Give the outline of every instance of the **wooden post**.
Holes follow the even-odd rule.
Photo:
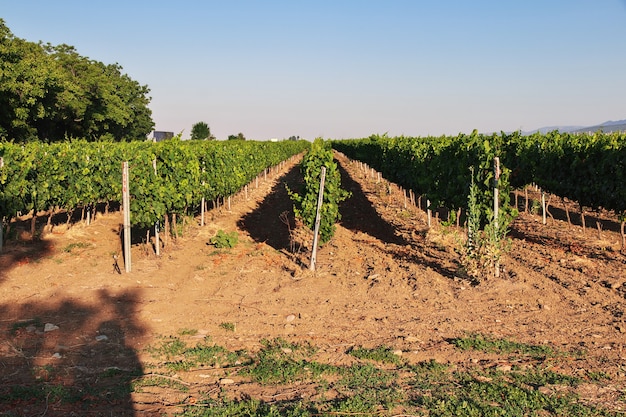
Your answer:
[[[494,226],[496,233],[499,227],[498,223],[499,211],[499,186],[500,168],[500,164],[499,157],[495,157],[494,160]]]
[[[430,206],[430,201],[431,200],[427,199],[427,223],[429,228],[431,227],[431,223],[432,213]]]
[[[546,225],[547,223],[546,212],[546,204],[545,193],[542,188],[541,192],[541,196],[542,212],[542,221],[543,225]]]
[[[205,197],[202,197],[201,202],[201,226],[204,226],[205,224]]]
[[[310,266],[309,270],[315,271],[316,259],[318,240],[319,229],[320,223],[321,211],[323,200],[325,179],[326,171],[326,167],[321,167],[320,184],[315,222],[314,232],[314,236]]]
[[[167,247],[169,242],[169,238],[171,231],[169,219],[168,214],[164,214],[164,247]]]
[[[626,225],[626,221],[623,219],[621,220],[619,231],[620,231],[620,235],[622,235],[622,252],[626,247],[626,235],[624,232],[624,225]]]
[[[154,230],[155,228],[155,252],[157,256],[160,256],[160,246],[159,227],[159,223],[158,219],[155,223]]]
[[[586,222],[585,217],[584,206],[580,205],[580,212],[581,210],[580,217],[583,230],[583,234],[587,233],[586,232]]]
[[[0,251],[2,251],[3,247],[3,240],[4,226],[4,222],[5,218],[3,216],[0,222]],[[4,167],[4,161],[3,157],[0,157],[0,169]]]
[[[128,162],[124,161],[122,166],[123,174],[122,172],[123,210],[123,226],[124,240],[123,238],[124,246],[124,258],[125,270],[127,273],[131,272],[131,235],[130,212],[129,180],[129,173]]]
[[[494,232],[496,235],[496,239],[500,240],[499,239],[499,179],[501,174],[499,157],[495,157],[494,160]],[[496,258],[494,266],[494,274],[497,279],[500,275],[500,264],[499,259]]]
[[[525,213],[528,213],[529,211],[529,200],[528,191],[528,187],[527,185],[524,189],[525,195]]]

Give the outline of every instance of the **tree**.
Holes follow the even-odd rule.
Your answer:
[[[14,139],[18,141],[26,141],[37,138],[37,130],[34,124],[49,117],[54,111],[55,96],[62,90],[62,83],[60,73],[54,63],[38,45],[15,37],[0,18],[0,137],[6,139]]]
[[[214,140],[215,138],[211,133],[208,124],[203,121],[196,123],[192,126],[191,135],[191,140]]]
[[[72,46],[64,45],[55,46],[47,45],[46,50],[63,70],[65,89],[58,98],[59,118],[54,121],[57,128],[65,129],[65,136],[74,137],[82,137],[88,140],[109,139],[119,141],[139,139],[144,140],[154,127],[149,107],[149,87],[141,85],[122,72],[122,67],[117,64],[107,65],[101,62],[91,60],[78,54]]]
[[[246,140],[244,135],[241,132],[236,135],[230,135],[228,136],[228,140]]]
[[[89,141],[102,140],[144,140],[155,126],[148,105],[150,100],[148,87],[141,85],[122,72],[122,68],[119,64],[109,65],[79,55],[72,46],[66,45],[53,46],[49,44],[35,43],[15,37],[0,18],[0,138],[24,142],[39,140],[48,142],[61,141],[67,138],[83,138]]]

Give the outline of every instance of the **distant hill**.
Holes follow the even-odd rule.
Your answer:
[[[550,126],[544,127],[528,132],[523,132],[526,134],[530,134],[538,132],[545,133],[556,130],[561,132],[584,133],[593,133],[601,130],[606,133],[618,131],[626,132],[626,119],[622,120],[614,121],[608,121],[601,124],[590,126]]]
[[[580,128],[573,131],[573,132],[580,133],[595,132],[600,130],[606,133],[614,132],[617,131],[626,132],[626,120],[621,120],[617,121],[608,121],[598,125]]]

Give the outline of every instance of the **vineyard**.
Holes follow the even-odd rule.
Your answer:
[[[544,191],[578,203],[580,208],[603,209],[611,210],[621,217],[626,211],[625,165],[626,161],[626,137],[623,133],[601,134],[563,134],[555,131],[546,135],[538,134],[524,136],[519,133],[484,135],[474,132],[470,135],[461,134],[457,137],[391,138],[377,136],[355,141],[337,141],[332,144],[350,157],[367,163],[391,180],[428,198],[434,207],[444,206],[452,210],[467,209],[467,194],[472,181],[470,168],[474,169],[476,181],[479,187],[480,200],[478,204],[488,208],[493,198],[493,162],[495,157],[499,157],[504,168],[499,179],[503,207],[509,207],[510,191],[534,184]]]
[[[305,415],[621,415],[626,408],[625,341],[626,262],[622,250],[623,189],[617,184],[623,176],[622,135],[561,136],[553,133],[546,136],[478,135],[424,139],[375,137],[352,141],[327,141],[314,144],[200,143],[119,144],[59,144],[27,151],[28,146],[2,145],[2,213],[9,228],[0,260],[0,322],[6,339],[0,345],[0,364],[7,371],[0,378],[0,412],[52,416],[69,414],[114,415]],[[499,278],[469,279],[463,259],[472,183],[483,229],[491,221],[495,178],[493,159],[501,158],[498,198],[508,231]],[[160,257],[144,241],[133,244],[133,273],[116,273],[112,255],[120,253],[121,162],[129,160],[132,225],[147,227],[176,213],[180,232]],[[316,272],[306,269],[312,244],[311,217],[319,180],[318,162],[328,165],[329,154],[334,165],[327,167],[331,191],[324,201],[337,220],[318,251]],[[209,203],[204,226],[200,219],[202,197]],[[105,171],[114,178],[108,195],[104,190]],[[30,234],[33,208],[38,215],[35,237]],[[549,202],[544,223],[541,200]]]
[[[164,142],[94,143],[79,141],[56,144],[29,143],[25,145],[6,143],[0,144],[2,163],[0,170],[0,216],[7,225],[19,214],[34,213],[31,232],[34,236],[37,215],[51,216],[62,209],[67,215],[68,223],[77,209],[92,214],[98,204],[105,205],[105,212],[112,203],[120,204],[122,200],[122,162],[126,160],[131,168],[129,182],[131,222],[134,227],[149,228],[162,220],[166,225],[171,215],[183,217],[197,213],[204,201],[218,201],[234,194],[258,175],[268,169],[305,150],[309,144],[303,141],[288,141],[280,143],[188,141],[172,140]]]

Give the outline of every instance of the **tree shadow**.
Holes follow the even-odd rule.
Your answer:
[[[294,165],[290,170],[281,176],[266,196],[254,210],[244,215],[237,223],[240,228],[248,232],[252,238],[257,242],[263,242],[277,250],[282,250],[289,249],[291,238],[289,231],[294,229],[295,225],[295,221],[293,217],[293,204],[287,191],[287,187],[295,191],[299,189],[302,183],[300,169],[299,165]]]
[[[135,291],[130,291],[117,296],[101,290],[92,304],[86,304],[69,299],[49,302],[0,305],[0,321],[3,342],[0,347],[0,415],[37,415],[56,416],[79,415],[101,415],[134,416],[135,412],[131,396],[133,379],[141,375],[143,369],[136,352],[128,340],[142,336],[146,330],[134,320],[139,294]]]
[[[0,253],[0,284],[4,279],[3,272],[15,265],[21,265],[37,261],[50,255],[53,251],[53,244],[41,236],[50,233],[55,233],[55,229],[61,226],[71,227],[85,221],[85,208],[81,207],[69,214],[65,211],[59,211],[52,214],[39,215],[35,220],[35,236],[32,235],[32,217],[15,219],[10,224],[8,228],[2,230],[3,236],[3,244]],[[96,221],[97,217],[103,214],[119,211],[120,205],[116,202],[111,202],[107,204],[101,202],[91,209],[92,221]],[[137,243],[142,243],[140,238]]]
[[[15,266],[23,265],[40,260],[51,254],[53,249],[53,244],[49,241],[36,239],[34,240],[20,240],[8,242],[4,242],[4,246],[0,254],[0,285],[5,279],[5,271]]]

